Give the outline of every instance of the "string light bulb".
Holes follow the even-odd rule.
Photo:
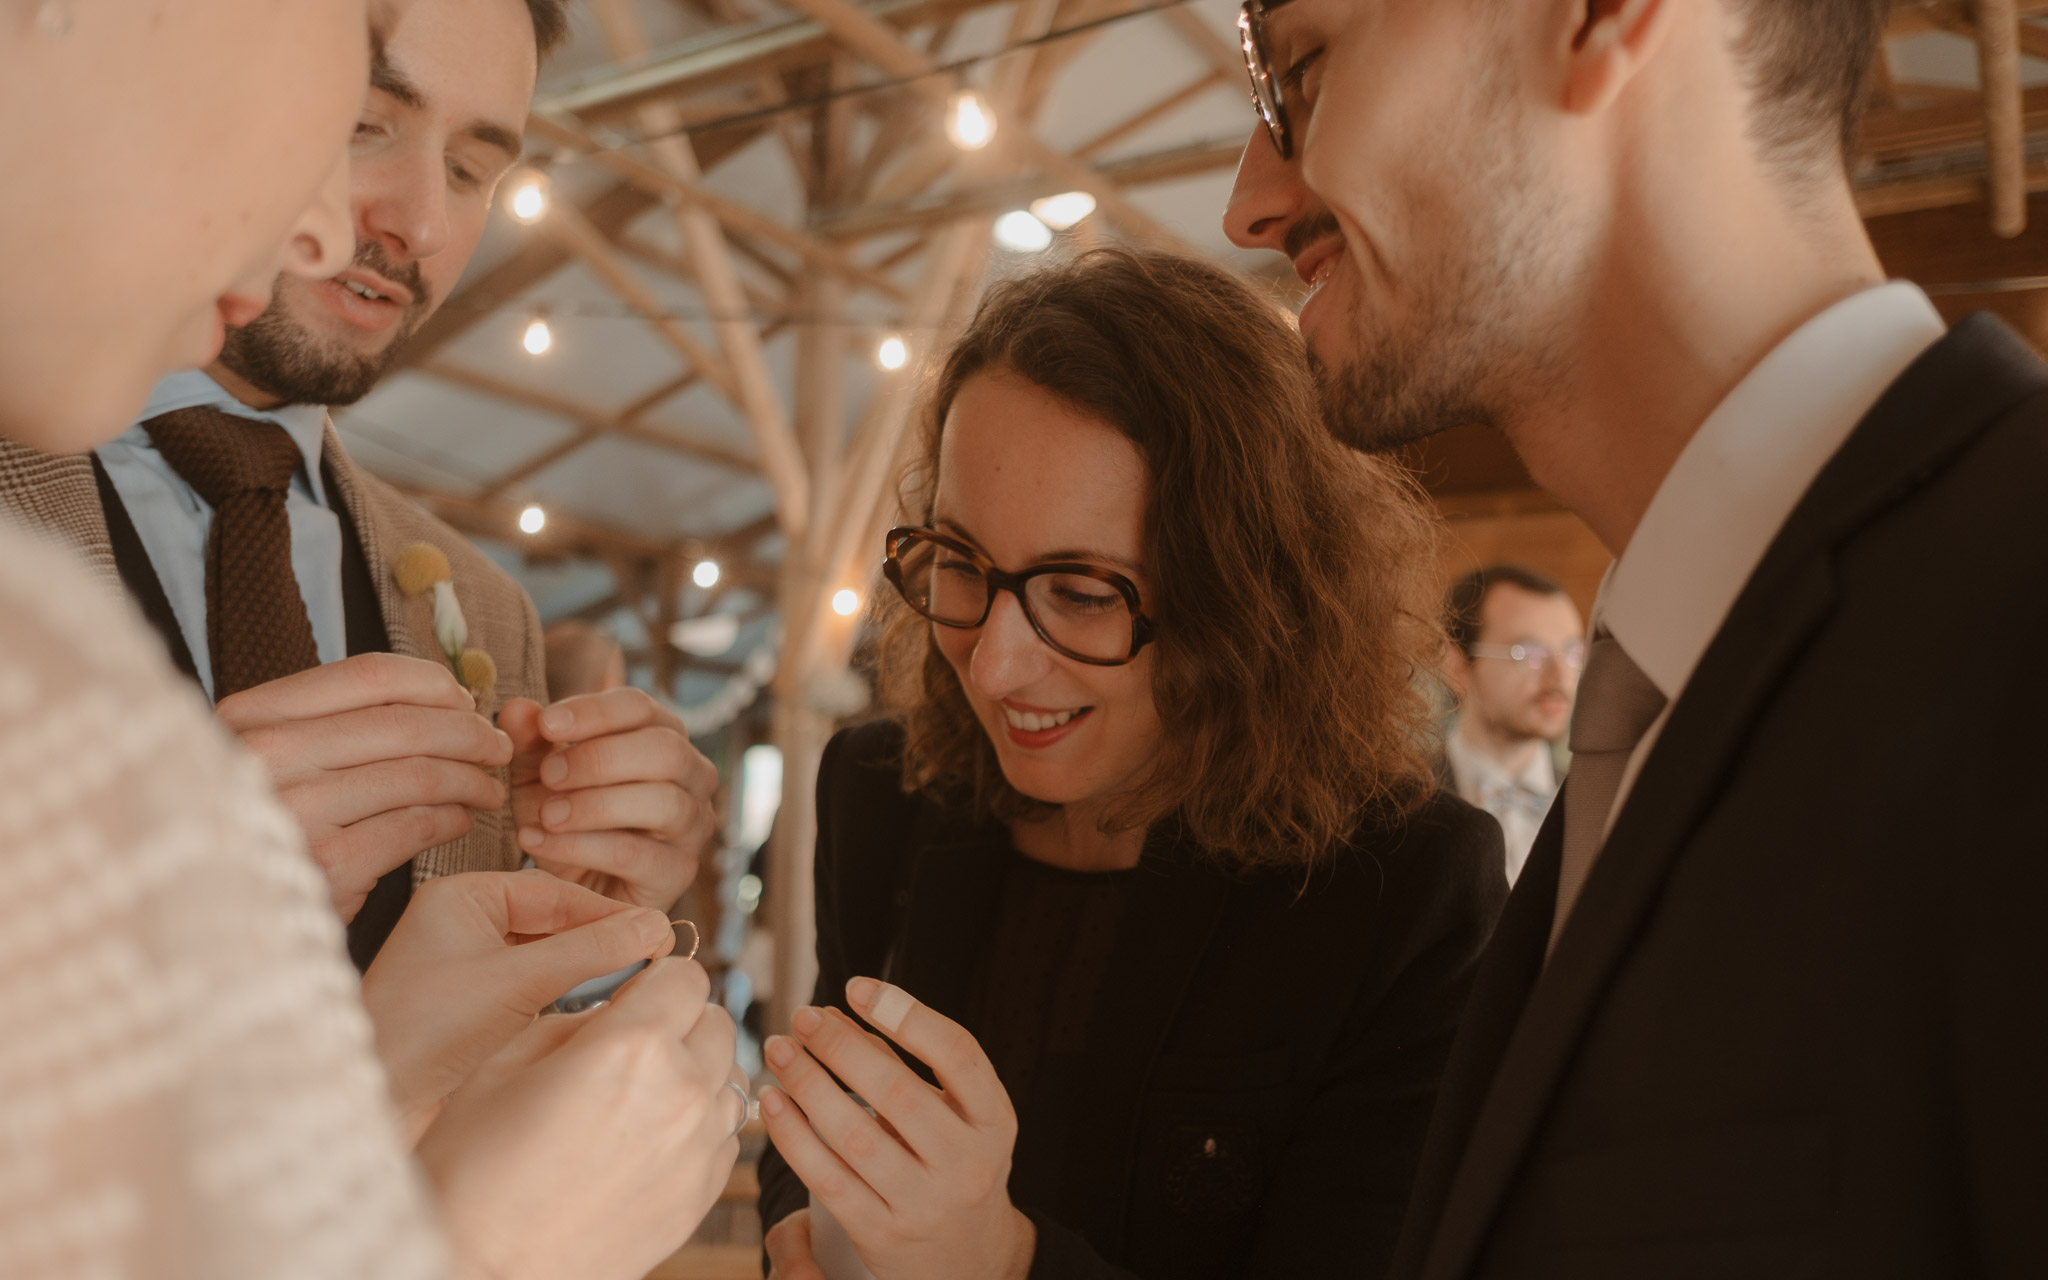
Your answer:
[[[543,508],[536,504],[528,504],[521,512],[518,519],[518,525],[522,532],[528,535],[538,534],[546,525],[546,514]]]
[[[554,343],[553,334],[545,316],[536,314],[524,331],[521,342],[524,349],[529,355],[538,357],[548,352]]]
[[[1022,253],[1036,253],[1047,249],[1053,241],[1053,230],[1029,211],[1017,210],[1000,216],[994,224],[993,235],[997,244],[1006,249]]]
[[[892,334],[883,338],[878,346],[876,357],[878,365],[885,370],[892,371],[900,369],[907,363],[909,353],[907,344],[902,337]]]
[[[692,580],[700,588],[708,589],[716,585],[721,575],[721,568],[715,560],[706,559],[697,563],[692,571]]]
[[[972,89],[962,89],[951,98],[945,118],[945,130],[948,138],[955,147],[964,151],[977,151],[986,147],[995,135],[997,124],[989,105],[982,95]]]
[[[856,613],[860,605],[859,595],[851,589],[843,588],[836,592],[831,599],[831,607],[836,614],[843,617],[849,617]]]
[[[536,170],[528,170],[519,176],[510,190],[509,209],[512,217],[520,223],[530,225],[539,221],[546,215],[549,203],[549,184],[546,175]]]
[[[1029,206],[1031,214],[1055,231],[1064,231],[1076,225],[1095,211],[1097,204],[1095,197],[1086,191],[1072,191],[1035,200]]]

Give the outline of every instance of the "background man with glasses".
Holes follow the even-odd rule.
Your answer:
[[[1492,814],[1504,831],[1507,881],[1515,882],[1558,787],[1553,748],[1564,739],[1587,650],[1579,610],[1559,583],[1517,565],[1502,564],[1474,570],[1458,579],[1449,590],[1446,605],[1448,638],[1443,673],[1459,705],[1445,739],[1446,779],[1463,799]]]

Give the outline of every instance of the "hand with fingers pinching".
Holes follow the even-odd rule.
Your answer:
[[[475,700],[442,663],[374,652],[313,668],[233,694],[216,706],[216,718],[264,763],[279,796],[304,830],[314,859],[326,875],[332,900],[344,921],[352,920],[381,876],[417,854],[470,832],[476,811],[498,811],[506,803],[506,788],[489,772],[512,759],[513,743],[477,712]]]
[[[421,885],[363,980],[362,995],[406,1136],[416,1139],[475,1069],[533,1023],[540,1010],[575,985],[633,963],[667,955],[676,938],[663,914],[629,906],[539,871],[467,873],[436,878]]]
[[[622,688],[560,700],[543,709],[527,698],[511,700],[501,709],[497,723],[513,739],[513,809],[520,848],[543,870],[633,905],[667,910],[688,887],[716,827],[712,801],[719,780],[714,766],[691,745],[681,720],[640,689]]]
[[[1036,1227],[1009,1200],[1007,1186],[1017,1131],[1016,1112],[991,1062],[970,1032],[894,986],[858,976],[846,985],[849,1006],[890,1039],[870,1033],[837,1009],[803,1008],[791,1019],[796,1038],[771,1037],[765,1053],[781,1087],[762,1091],[760,1109],[775,1146],[822,1206],[841,1222],[863,1260],[880,1280],[1025,1280],[1036,1248]],[[809,1214],[802,1212],[777,1225],[766,1245],[780,1280],[823,1280],[811,1255]],[[890,1040],[931,1068],[940,1085],[935,1089],[907,1067],[890,1046]],[[836,1076],[875,1109],[872,1117],[832,1076]]]

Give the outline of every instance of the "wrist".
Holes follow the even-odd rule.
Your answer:
[[[1007,1256],[1008,1262],[1001,1274],[1003,1280],[1028,1280],[1035,1258],[1036,1240],[1036,1225],[1028,1216],[1013,1206],[1011,1210],[1011,1244]]]

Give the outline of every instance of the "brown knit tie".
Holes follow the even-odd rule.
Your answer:
[[[214,509],[206,554],[207,637],[216,703],[239,691],[319,665],[316,641],[294,571],[286,497],[301,456],[297,446],[283,427],[200,406],[164,414],[142,424],[162,457]]]

